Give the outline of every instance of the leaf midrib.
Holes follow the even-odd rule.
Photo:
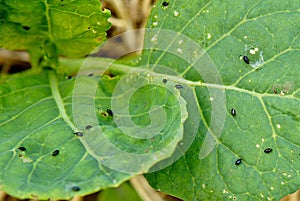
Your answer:
[[[70,126],[73,130],[75,132],[78,130],[74,124],[72,122],[68,116],[65,109],[64,104],[64,103],[61,96],[59,91],[58,82],[56,76],[56,74],[52,71],[48,73],[49,78],[49,82],[52,94],[59,111],[60,115],[65,122],[66,122],[68,126]]]

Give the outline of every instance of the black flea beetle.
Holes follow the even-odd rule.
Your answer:
[[[52,156],[57,156],[59,154],[59,150],[54,150],[52,154]]]
[[[239,159],[235,161],[235,165],[240,165],[242,163],[242,159]]]
[[[23,26],[21,27],[25,30],[30,30],[30,27],[28,26]]]
[[[243,59],[246,64],[249,64],[250,62],[248,57],[247,56],[243,56]]]
[[[269,153],[273,151],[272,148],[266,148],[264,151],[264,153]]]
[[[113,114],[112,110],[108,109],[105,111],[111,116],[113,116]]]
[[[73,192],[74,190],[75,192],[80,191],[80,188],[78,186],[74,186],[71,188]]]
[[[164,7],[166,7],[170,4],[167,2],[163,2],[162,5]]]
[[[231,110],[231,114],[234,118],[236,115],[236,111],[233,107]]]
[[[178,84],[174,86],[176,87],[174,88],[178,89],[182,89],[183,87],[183,86]]]
[[[75,135],[82,137],[83,136],[83,132],[74,132]]]
[[[84,128],[87,129],[91,129],[93,127],[90,125],[88,125]]]
[[[18,149],[21,151],[26,151],[26,148],[24,147],[19,147]]]

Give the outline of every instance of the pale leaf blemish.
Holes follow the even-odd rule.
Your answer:
[[[225,189],[223,189],[223,194],[228,194],[228,191]]]
[[[180,47],[179,49],[178,47],[177,52],[182,53],[182,49]]]
[[[281,125],[280,124],[276,124],[276,126],[279,130],[281,127]]]
[[[209,32],[208,34],[207,37],[208,40],[212,38],[212,36]]]
[[[256,53],[254,49],[252,49],[249,51],[251,55],[252,53],[254,55]]]
[[[157,35],[155,35],[151,38],[151,42],[156,42],[157,40]]]
[[[175,10],[174,11],[174,15],[176,18],[179,14],[179,12]]]
[[[255,145],[257,146],[255,147],[260,148],[260,145],[258,144]]]
[[[183,40],[179,40],[178,43],[179,45],[183,43]]]
[[[158,22],[153,22],[153,26],[157,26],[158,24]]]
[[[263,52],[261,51],[259,55],[259,59],[252,63],[250,63],[251,67],[256,68],[261,66],[264,62]]]

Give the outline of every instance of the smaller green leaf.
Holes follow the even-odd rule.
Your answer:
[[[46,60],[44,66],[56,64],[57,55],[62,55],[70,57],[81,57],[87,55],[99,45],[105,41],[106,37],[106,32],[111,26],[107,20],[110,16],[109,10],[102,10],[100,1],[94,0],[89,1],[51,0],[38,1],[36,0],[24,1],[6,1],[0,0],[0,47],[15,50],[29,50],[35,66]]]
[[[116,188],[111,188],[103,190],[99,195],[97,199],[99,201],[122,201],[126,200],[135,201],[142,201],[140,197],[138,195],[134,190],[130,184],[126,182],[127,183],[123,183],[120,187]]]

